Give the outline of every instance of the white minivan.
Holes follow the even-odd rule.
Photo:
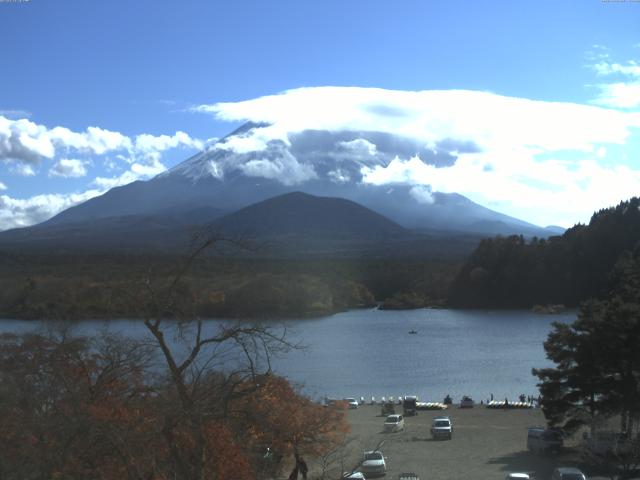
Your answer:
[[[452,422],[450,418],[446,416],[438,416],[433,418],[431,430],[431,434],[434,439],[452,439],[453,426]]]
[[[387,416],[387,417],[384,423],[384,432],[397,432],[403,430],[405,425],[403,415],[399,414],[394,414]]]

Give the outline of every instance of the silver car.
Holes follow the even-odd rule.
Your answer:
[[[587,480],[587,478],[583,472],[576,468],[572,467],[559,467],[554,470],[552,476],[552,480]]]
[[[386,419],[384,423],[384,432],[396,432],[404,430],[405,424],[404,420],[403,415],[399,414],[392,414],[394,415],[389,415]]]
[[[365,451],[363,456],[363,460],[361,465],[360,470],[367,478],[371,476],[381,475],[386,475],[386,463],[383,454],[379,451]]]
[[[434,439],[447,439],[451,440],[453,431],[453,425],[449,417],[445,416],[438,416],[433,419],[431,430],[431,434]]]

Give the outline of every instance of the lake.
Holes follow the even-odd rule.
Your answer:
[[[441,401],[447,393],[457,401],[463,395],[470,395],[478,401],[493,394],[496,399],[513,398],[522,393],[537,396],[536,379],[531,374],[532,367],[550,366],[542,345],[551,329],[552,322],[572,322],[576,316],[575,312],[556,315],[543,315],[525,311],[489,311],[433,309],[399,311],[369,310],[354,310],[316,319],[288,320],[284,322],[293,341],[308,346],[303,350],[293,351],[273,361],[274,371],[302,385],[305,392],[314,398],[341,397],[418,395],[423,401]],[[128,320],[78,322],[75,328],[78,333],[91,334],[106,329],[133,337],[145,336],[146,332],[141,322]],[[43,327],[41,322],[1,320],[0,331],[24,331]],[[216,325],[221,320],[209,320],[210,325]]]

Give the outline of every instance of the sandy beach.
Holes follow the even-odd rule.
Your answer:
[[[343,466],[348,470],[357,464],[363,450],[372,449],[380,442],[384,442],[381,448],[387,463],[387,479],[397,479],[401,472],[415,472],[423,480],[484,479],[504,479],[509,472],[533,472],[536,478],[543,480],[549,479],[554,468],[561,466],[579,466],[579,457],[572,447],[576,445],[576,440],[569,439],[565,441],[566,448],[561,454],[544,456],[531,454],[526,448],[527,427],[546,424],[540,409],[511,410],[489,409],[481,406],[463,410],[454,405],[443,411],[420,411],[417,417],[406,417],[406,430],[396,433],[383,433],[384,418],[379,405],[365,405],[348,412],[352,440]],[[455,426],[452,440],[431,440],[430,429],[433,416],[448,415]],[[326,478],[338,478],[340,468],[337,464]],[[395,412],[403,413],[398,405]]]

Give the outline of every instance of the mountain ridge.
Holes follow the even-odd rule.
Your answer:
[[[254,135],[267,124],[246,123],[212,146],[194,155],[167,171],[147,181],[140,180],[114,188],[99,196],[63,211],[45,222],[28,228],[21,233],[0,233],[0,241],[17,235],[27,239],[30,230],[34,237],[44,238],[48,228],[62,236],[65,224],[79,236],[82,223],[87,229],[108,230],[108,225],[130,222],[130,229],[125,232],[141,241],[145,232],[135,231],[132,219],[138,218],[142,224],[153,219],[154,224],[196,225],[209,223],[214,220],[260,202],[296,191],[317,197],[345,199],[388,219],[404,229],[481,236],[521,234],[530,237],[546,237],[560,233],[557,228],[543,228],[482,206],[457,193],[433,192],[430,187],[396,183],[380,185],[365,182],[364,171],[387,165],[394,154],[408,155],[417,151],[436,167],[449,165],[458,158],[450,151],[477,151],[474,145],[458,144],[452,140],[445,145],[437,145],[434,150],[382,132],[344,132],[302,131],[292,136],[289,141],[271,140],[258,150],[242,150],[237,146],[255,140]],[[370,150],[366,156],[356,149],[364,146]],[[88,231],[84,236],[90,238]]]

